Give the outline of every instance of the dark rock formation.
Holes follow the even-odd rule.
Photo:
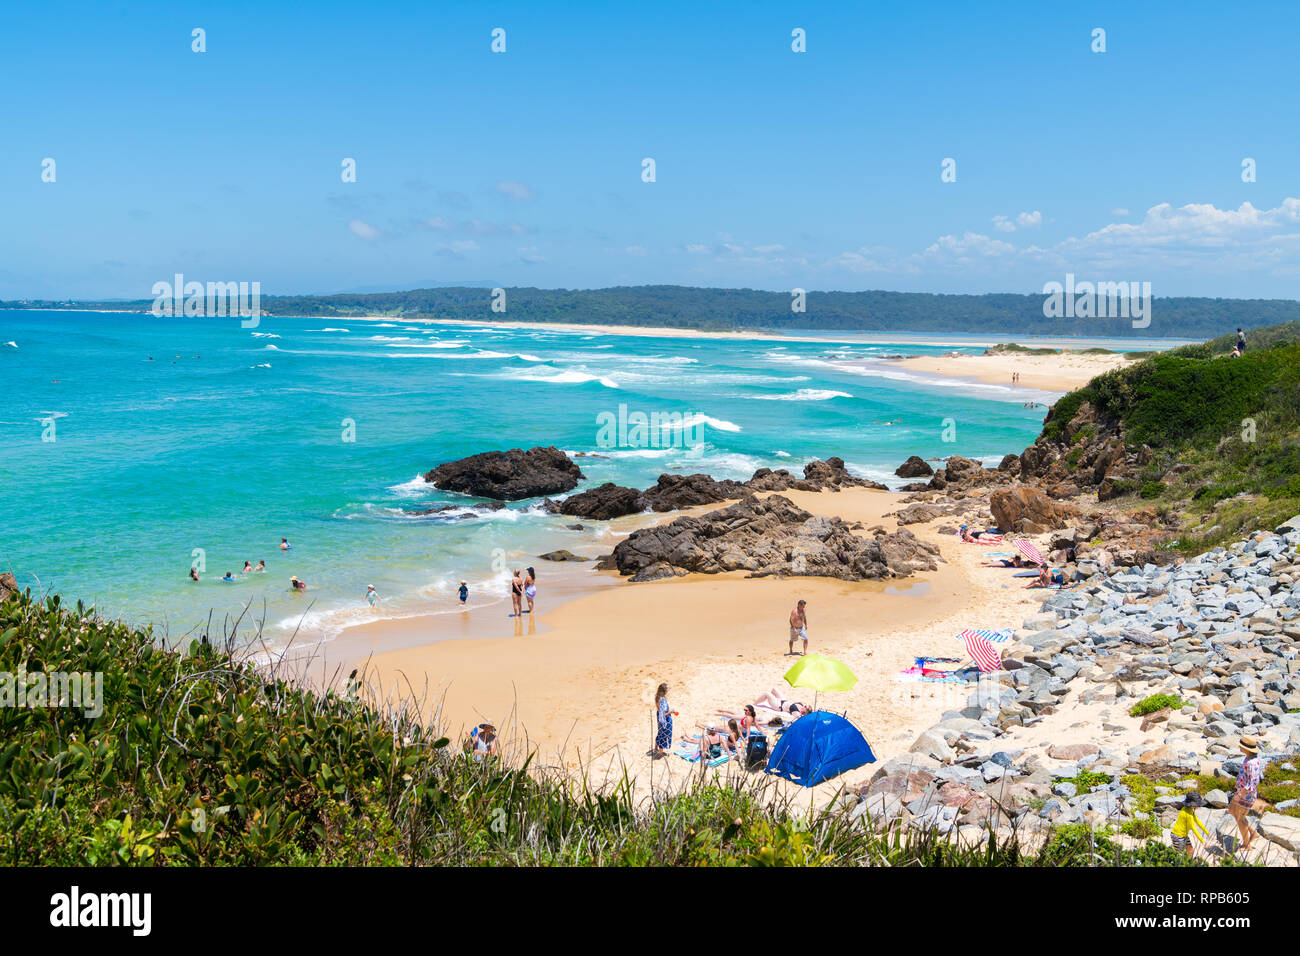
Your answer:
[[[912,455],[901,465],[896,469],[895,474],[900,477],[906,478],[929,477],[934,473],[934,469],[925,461],[918,456]]]
[[[640,503],[641,493],[636,489],[609,483],[605,484],[571,496],[560,504],[559,510],[561,514],[599,520],[606,520],[643,511]]]
[[[15,576],[9,572],[0,573],[0,603],[2,603],[12,595],[18,593],[18,587]]]
[[[455,491],[475,496],[500,500],[517,500],[570,491],[584,477],[578,466],[557,448],[552,446],[482,453],[439,465],[424,475],[425,480],[444,490]]]
[[[675,569],[705,573],[744,570],[752,577],[775,575],[820,576],[852,581],[906,576],[917,570],[935,570],[938,550],[905,530],[866,539],[853,534],[841,519],[812,515],[778,494],[761,500],[752,496],[736,504],[701,515],[678,518],[667,525],[639,530],[617,545],[613,557],[619,572],[626,575],[639,575],[661,564]]]
[[[731,500],[745,497],[750,492],[742,483],[731,480],[718,481],[705,474],[678,475],[674,474],[661,474],[656,484],[641,493],[641,510],[647,509],[662,512]]]
[[[804,471],[805,479],[817,483],[821,490],[837,491],[842,487],[866,487],[881,490],[889,490],[886,485],[866,479],[854,477],[848,472],[842,459],[837,457],[831,457],[824,460],[815,460],[806,465]]]

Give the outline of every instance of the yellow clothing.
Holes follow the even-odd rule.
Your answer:
[[[1209,835],[1192,810],[1184,808],[1179,814],[1172,830],[1172,835],[1185,838],[1191,829],[1194,837],[1198,829],[1202,835],[1198,839],[1206,839]]]

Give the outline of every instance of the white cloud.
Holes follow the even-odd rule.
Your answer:
[[[708,254],[711,251],[709,246],[702,244],[688,244],[684,247],[688,253],[696,255]]]
[[[1111,210],[1111,215],[1118,217],[1126,217],[1130,215],[1130,211],[1126,208],[1122,207],[1118,207]]]
[[[1040,226],[1042,222],[1042,213],[1037,210],[1030,212],[1021,212],[1016,216],[1017,225],[1022,228],[1028,228]]]
[[[645,246],[638,245],[631,245],[626,247],[625,251],[627,255],[641,256],[645,256],[649,253]]]
[[[496,185],[496,189],[507,197],[513,200],[526,200],[533,199],[535,195],[534,191],[527,185],[521,182],[510,180],[501,180]]]
[[[368,241],[372,241],[379,238],[381,234],[379,230],[365,222],[355,218],[348,223],[348,227],[351,232],[363,239]]]
[[[992,220],[996,229],[1005,232],[1014,232],[1016,227],[1005,215],[995,215]]]

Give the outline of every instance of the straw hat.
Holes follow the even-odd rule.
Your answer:
[[[1260,751],[1258,739],[1252,735],[1244,735],[1240,738],[1239,745],[1241,750],[1247,753],[1258,755]]]

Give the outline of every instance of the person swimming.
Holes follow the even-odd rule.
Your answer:
[[[291,589],[295,591],[304,591],[308,588],[304,581],[300,581],[296,576],[291,576]]]
[[[199,574],[196,567],[192,566],[189,570],[189,575],[191,580],[196,581],[200,580]]]
[[[250,573],[254,570],[250,562],[246,560],[241,573],[246,574]]]
[[[235,579],[232,572],[227,572],[221,581],[232,583],[236,580]]]
[[[256,572],[263,572],[267,571],[264,559],[260,559],[258,565],[254,570]]]
[[[287,540],[287,538],[282,538],[280,545],[280,550],[285,551],[290,550],[291,546]]]

